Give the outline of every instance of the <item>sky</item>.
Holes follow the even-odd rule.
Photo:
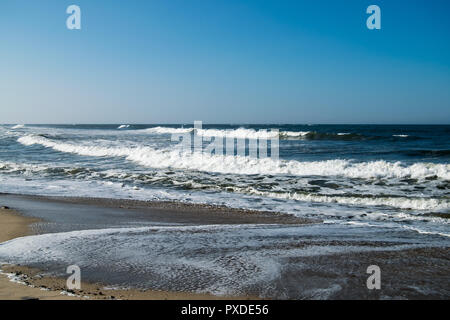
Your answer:
[[[69,123],[192,123],[195,119],[207,123],[287,123],[440,124],[450,124],[450,1],[444,0],[340,0],[294,1],[278,0],[104,0],[44,0],[38,1],[0,0],[0,123]],[[81,30],[70,30],[66,27],[67,7],[74,4],[81,8]],[[381,10],[381,30],[369,30],[366,25],[368,5],[377,4]]]

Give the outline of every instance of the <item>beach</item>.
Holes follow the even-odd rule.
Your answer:
[[[258,297],[250,296],[216,296],[209,294],[201,294],[182,292],[172,292],[157,290],[141,290],[109,288],[104,284],[83,282],[80,290],[69,290],[66,286],[66,279],[61,277],[47,276],[42,276],[44,270],[16,265],[0,265],[0,300],[84,300],[88,299],[153,300],[192,300],[231,299],[235,300],[254,299]],[[150,210],[161,222],[167,211],[172,212],[170,220],[197,222],[201,219],[208,222],[224,223],[231,218],[240,223],[249,223],[257,221],[264,223],[271,223],[283,221],[283,223],[305,223],[305,221],[284,215],[276,216],[265,213],[246,212],[222,208],[204,207],[201,212],[190,217],[188,215],[193,209],[183,204],[167,203],[153,203],[145,205],[145,209],[156,208],[160,210]],[[31,235],[38,229],[33,230],[32,225],[42,221],[41,219],[25,216],[7,207],[0,210],[0,243],[20,237]],[[57,203],[66,203],[101,206],[105,209],[112,208],[143,208],[143,204],[135,201],[120,201],[112,199],[93,199],[67,198],[51,199],[43,197],[34,197],[18,196],[31,202],[47,201]]]
[[[2,274],[0,274],[0,300],[20,300],[37,299],[44,300],[75,299],[75,298],[62,295],[58,292],[52,291],[45,291],[38,288],[34,288],[13,282],[4,274],[9,272],[6,270],[2,269]],[[16,212],[9,209],[0,209],[0,243],[10,240],[17,237],[25,236],[30,234],[29,225],[37,220],[34,219],[23,217]],[[14,266],[10,266],[12,269]]]
[[[450,18],[450,1],[384,1],[372,5],[359,1],[133,1],[82,1],[71,5],[53,1],[26,3],[3,0],[2,70],[0,108],[0,300],[263,300],[240,305],[217,301],[194,308],[191,302],[155,303],[155,310],[174,317],[195,316],[221,317],[230,315],[280,317],[279,310],[298,315],[303,309],[295,300],[450,300]]]
[[[82,289],[69,290],[66,286],[66,279],[55,277],[41,277],[42,271],[24,266],[8,265],[2,265],[0,269],[2,272],[0,275],[0,300],[68,300],[105,299],[118,299],[125,300],[129,299],[138,300],[199,300],[222,299],[250,299],[253,297],[218,297],[206,294],[200,294],[176,292],[128,290],[109,289],[100,284],[82,283]],[[0,243],[19,237],[26,236],[32,234],[30,225],[39,221],[36,219],[22,216],[16,211],[9,209],[0,209]]]
[[[253,212],[209,206],[195,206],[178,203],[141,202],[129,200],[56,197],[43,197],[3,194],[0,198],[0,203],[19,210],[22,214],[12,209],[0,211],[1,242],[15,238],[35,234],[34,241],[26,242],[26,238],[16,240],[20,246],[24,245],[31,251],[42,250],[42,256],[31,254],[24,261],[12,255],[12,260],[20,263],[2,267],[3,272],[16,275],[15,279],[35,287],[12,282],[3,274],[0,278],[0,298],[5,299],[228,299],[295,299],[299,297],[319,299],[447,299],[450,293],[448,288],[450,263],[448,246],[444,245],[412,243],[406,239],[392,244],[392,240],[372,239],[367,233],[363,239],[343,240],[329,234],[305,231],[324,227],[323,222],[300,219],[288,215],[262,212]],[[124,214],[115,217],[114,225],[120,224],[123,217],[129,221],[145,221],[153,226],[165,226],[161,229],[150,227],[145,232],[160,233],[169,248],[159,249],[158,238],[152,238],[151,251],[157,251],[162,262],[154,267],[161,268],[173,265],[172,252],[177,250],[172,240],[187,232],[187,239],[194,242],[185,247],[192,251],[181,250],[179,260],[195,259],[205,266],[195,269],[188,267],[176,272],[180,265],[163,275],[169,275],[169,282],[158,273],[143,270],[135,272],[139,265],[131,256],[149,254],[148,249],[141,250],[144,241],[135,241],[132,237],[136,230],[125,233],[127,241],[141,243],[137,252],[134,245],[126,247],[126,257],[135,262],[126,264],[120,251],[114,250],[102,238],[95,228],[87,238],[73,230],[75,225],[83,230],[84,226],[71,220],[71,213],[77,213],[84,220],[83,212],[109,220],[115,215],[117,209]],[[88,271],[82,272],[83,280],[81,290],[68,290],[65,285],[64,267],[54,253],[47,255],[45,246],[74,253],[75,248],[81,246],[80,235],[84,243],[79,261]],[[222,287],[236,288],[234,281],[247,281],[243,276],[251,277],[256,275],[264,281],[260,284],[274,289],[263,294],[257,281],[243,290],[233,289],[235,294],[200,291],[194,286],[191,292],[182,286],[188,278],[201,279],[211,276],[210,283],[220,283]],[[382,290],[368,290],[366,286],[367,266],[377,264],[382,269]],[[222,262],[232,271],[229,281],[214,278],[205,268],[209,261]],[[275,245],[260,238],[261,231],[264,237],[275,236],[277,254],[287,251],[276,263],[284,265],[273,278],[274,265],[265,253],[275,254],[269,247]],[[249,227],[246,232],[255,233],[251,238],[258,238],[254,247],[252,241],[229,242],[228,236],[237,237],[233,225],[242,228]],[[214,238],[221,240],[221,244],[207,243],[202,226],[215,225]],[[114,229],[114,248],[123,246],[121,235]],[[134,273],[141,276],[139,283],[144,284],[139,288],[128,273]],[[150,254],[142,262],[152,266],[155,262]],[[50,214],[53,207],[59,215],[65,215],[61,221]],[[199,233],[202,237],[202,245],[198,248],[195,242]],[[4,249],[8,246],[1,243],[0,256],[4,261]],[[96,264],[96,260],[109,265],[106,270]],[[158,283],[164,285],[156,290],[149,287]],[[105,259],[96,256],[106,251]],[[293,232],[305,232],[297,238]],[[65,236],[60,240],[50,241],[60,236]],[[144,282],[153,276],[155,281]],[[173,230],[166,235],[166,228]],[[59,246],[61,242],[67,243],[63,247]],[[121,269],[126,268],[126,277]],[[29,254],[21,251],[20,256]],[[236,250],[245,254],[239,256]],[[272,234],[276,230],[283,233]],[[93,243],[89,239],[94,234]],[[185,242],[185,237],[177,240]],[[266,262],[258,257],[266,257]],[[96,249],[97,242],[101,250]],[[251,257],[246,252],[253,252]]]

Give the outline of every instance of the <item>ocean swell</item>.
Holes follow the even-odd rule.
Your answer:
[[[77,154],[82,156],[105,157],[121,157],[147,167],[156,168],[169,168],[193,170],[209,172],[240,174],[254,174],[271,175],[276,174],[298,176],[342,176],[352,178],[363,178],[367,179],[380,178],[401,178],[424,179],[428,178],[450,180],[450,164],[416,163],[408,165],[401,162],[389,162],[384,160],[363,162],[341,159],[317,161],[275,160],[268,158],[259,159],[239,156],[224,156],[183,152],[175,148],[163,149],[155,149],[147,146],[135,147],[114,147],[103,145],[101,141],[93,141],[89,144],[80,144],[56,141],[40,136],[28,135],[17,139],[20,143],[26,146],[39,145],[61,152]]]

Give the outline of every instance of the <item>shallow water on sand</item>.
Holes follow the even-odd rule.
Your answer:
[[[444,299],[449,295],[446,284],[450,262],[448,251],[450,239],[438,235],[422,234],[409,230],[395,231],[391,228],[352,224],[319,223],[300,225],[245,223],[232,223],[233,217],[222,218],[222,224],[186,223],[169,214],[163,223],[148,211],[134,208],[123,209],[87,204],[81,200],[68,202],[8,195],[2,195],[0,200],[21,210],[24,214],[36,216],[46,220],[36,225],[35,230],[42,234],[12,240],[0,245],[0,262],[28,265],[64,277],[68,265],[76,264],[81,268],[83,280],[106,283],[110,286],[208,293],[219,295],[249,295],[280,299],[373,298],[365,286],[367,266],[374,264],[381,265],[383,272],[384,298],[430,296]],[[420,262],[416,253],[405,254],[406,250],[430,249],[431,255]],[[408,279],[408,273],[421,273],[416,278]],[[195,217],[196,211],[182,213]],[[444,254],[433,254],[437,250],[443,250]],[[400,262],[394,260],[404,254]],[[414,266],[421,265],[420,269],[414,270]]]

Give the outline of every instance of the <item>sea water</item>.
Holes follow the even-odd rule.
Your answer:
[[[448,245],[450,233],[448,219],[450,211],[450,126],[378,125],[204,125],[201,130],[194,130],[192,125],[138,125],[116,124],[109,125],[0,125],[0,192],[60,196],[82,196],[124,199],[175,201],[221,205],[240,208],[289,213],[300,217],[320,219],[324,223],[317,227],[255,226],[209,226],[194,232],[181,226],[141,229],[136,225],[129,229],[78,230],[48,238],[44,235],[16,240],[0,246],[0,258],[22,263],[50,261],[65,264],[71,255],[94,274],[101,274],[103,264],[91,258],[102,256],[103,261],[119,261],[111,278],[120,284],[145,284],[152,288],[231,293],[246,293],[248,288],[264,296],[264,282],[269,283],[279,276],[283,263],[288,257],[358,250],[374,250],[373,246],[312,246],[298,248],[294,246],[310,233],[330,241],[348,239],[355,241],[388,241],[397,249],[418,246]],[[170,135],[181,133],[206,137],[222,137],[226,135],[246,140],[271,138],[269,129],[277,129],[279,133],[279,159],[258,159],[233,155],[196,155],[179,148]],[[119,245],[110,254],[102,249],[114,240]],[[191,273],[190,279],[175,279]],[[279,297],[284,296],[280,290],[273,289]],[[249,282],[235,282],[245,277]],[[287,297],[298,297],[290,292]]]

